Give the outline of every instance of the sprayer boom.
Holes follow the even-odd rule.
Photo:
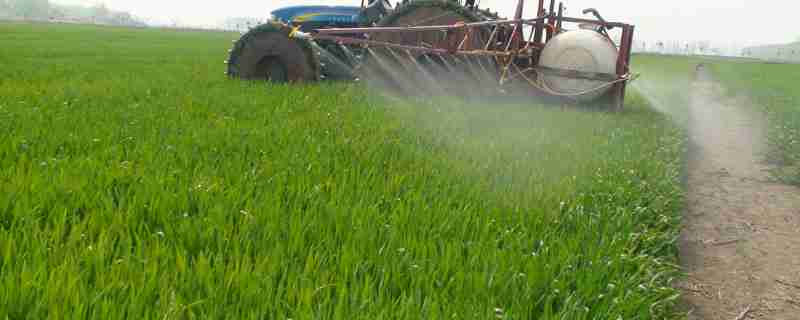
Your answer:
[[[549,9],[545,10],[545,0],[538,0],[537,17],[523,18],[525,0],[518,0],[514,19],[501,19],[487,10],[480,10],[474,5],[461,6],[455,1],[413,0],[385,14],[375,25],[325,27],[291,32],[288,40],[308,44],[322,50],[316,56],[333,55],[344,64],[356,66],[360,73],[359,78],[368,78],[375,74],[400,74],[414,72],[422,72],[431,77],[453,78],[442,73],[457,73],[460,80],[474,81],[494,92],[507,92],[525,87],[533,94],[575,101],[595,101],[605,97],[618,109],[623,106],[626,85],[632,79],[629,66],[634,29],[630,24],[606,21],[595,8],[585,9],[584,14],[592,14],[594,18],[565,17],[563,4],[550,0]],[[388,67],[401,68],[402,72],[388,72]],[[622,30],[612,35],[608,32],[614,29]],[[403,79],[391,79],[395,84]]]

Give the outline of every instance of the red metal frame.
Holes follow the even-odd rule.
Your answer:
[[[629,66],[635,26],[629,24],[591,19],[576,18],[563,16],[563,4],[559,4],[558,12],[555,12],[555,0],[550,0],[549,11],[544,11],[544,0],[538,0],[539,16],[533,19],[523,19],[524,0],[519,0],[514,20],[501,20],[440,26],[394,27],[340,28],[323,29],[312,31],[312,38],[330,40],[343,44],[380,47],[403,50],[423,54],[446,55],[482,56],[496,59],[500,72],[499,82],[501,86],[513,80],[523,79],[539,91],[555,95],[555,93],[542,90],[537,81],[542,73],[555,72],[563,76],[590,79],[607,79],[612,75],[616,80],[607,83],[614,88],[611,93],[616,108],[622,109],[627,83],[631,79]],[[603,28],[621,28],[622,32],[618,44],[609,36],[609,40],[619,47],[615,75],[592,74],[569,70],[556,70],[538,66],[539,55],[546,42],[562,31],[563,23],[582,24],[593,24]],[[443,31],[451,35],[455,31],[463,31],[464,37],[459,41],[447,41],[445,47],[434,48],[421,43],[411,45],[369,40],[368,34],[388,33],[428,32],[429,31]],[[492,28],[490,38],[479,48],[470,47],[470,39],[478,29]],[[511,31],[511,35],[498,46],[497,36],[500,30]],[[533,30],[529,40],[525,41],[524,26],[532,26]],[[546,35],[546,40],[542,43],[542,35]]]

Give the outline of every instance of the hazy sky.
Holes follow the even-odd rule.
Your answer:
[[[674,0],[659,1],[608,0],[564,0],[570,16],[580,16],[582,8],[595,7],[610,20],[620,20],[637,24],[637,39],[646,41],[665,40],[710,40],[720,43],[736,43],[741,45],[788,42],[800,39],[800,23],[796,22],[800,14],[800,1],[792,0]],[[361,0],[236,0],[214,1],[161,0],[52,0],[52,2],[91,5],[103,2],[111,9],[128,11],[137,16],[165,21],[177,21],[183,24],[200,25],[216,25],[225,18],[234,16],[267,17],[270,11],[285,6],[315,4],[344,5],[359,5]],[[512,16],[517,0],[481,0],[481,7],[488,7],[508,17]],[[527,0],[526,18],[534,16],[536,0]]]

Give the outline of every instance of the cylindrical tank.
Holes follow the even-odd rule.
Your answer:
[[[586,29],[563,32],[550,40],[545,46],[540,57],[540,65],[549,68],[608,74],[615,75],[618,51],[613,43],[597,31]],[[611,86],[588,93],[584,92],[603,86],[607,81],[571,78],[558,75],[545,73],[543,77],[543,84],[550,90],[558,94],[571,95],[583,93],[574,97],[581,101],[591,101],[603,95],[610,90]]]

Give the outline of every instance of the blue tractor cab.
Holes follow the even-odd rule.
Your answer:
[[[296,26],[305,32],[315,29],[337,27],[341,28],[352,27],[365,26],[373,24],[386,15],[392,12],[393,9],[389,0],[369,0],[366,6],[362,7],[350,6],[295,6],[283,8],[272,12],[273,19],[286,24]]]
[[[287,24],[298,26],[305,31],[316,28],[327,27],[351,27],[360,25],[362,9],[360,7],[348,6],[294,6],[273,11],[272,16],[274,19]]]

